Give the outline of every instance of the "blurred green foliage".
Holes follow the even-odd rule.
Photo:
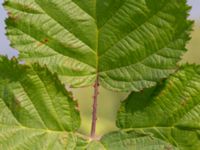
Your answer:
[[[116,130],[117,128],[115,125],[116,114],[120,104],[120,101],[124,100],[128,94],[129,93],[121,93],[110,91],[107,90],[101,87],[100,90],[100,94],[98,98],[98,114],[97,131],[97,135],[100,136],[108,132]],[[93,88],[91,87],[86,87],[88,88],[77,89],[73,89],[74,95],[75,93],[75,98],[78,99],[80,111],[81,113],[82,123],[81,127],[79,131],[84,134],[89,135],[90,134],[91,118],[92,106],[92,102]],[[183,57],[183,59],[181,63],[189,62],[190,63],[199,63],[200,65],[200,23],[196,22],[193,29],[194,29],[191,35],[192,39],[191,40],[187,45],[188,51]]]
[[[188,52],[183,56],[183,60],[182,62],[196,63],[200,64],[200,21],[196,21],[194,27],[193,26],[193,31],[191,35],[192,39],[190,41],[187,46],[188,50]]]

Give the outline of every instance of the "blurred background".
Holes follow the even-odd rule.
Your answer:
[[[98,102],[98,114],[97,131],[97,135],[100,136],[105,133],[116,130],[115,121],[117,111],[119,107],[121,101],[125,99],[129,93],[117,93],[106,90],[101,87],[100,90],[100,94]],[[192,9],[190,13],[190,18],[195,20],[195,24],[193,28],[192,37],[191,41],[187,44],[188,51],[183,57],[183,59],[181,63],[186,62],[195,63],[199,63],[200,65],[200,0],[188,0],[188,2],[192,7]],[[79,103],[82,121],[80,132],[89,135],[90,131],[91,122],[92,102],[93,88],[91,87],[87,87],[89,88],[77,89],[71,89],[74,93],[76,99],[78,99]],[[10,47],[9,45],[9,41],[7,39],[5,35],[5,26],[4,21],[7,16],[5,11],[2,6],[3,5],[0,5],[0,54],[2,55],[6,55],[11,58],[13,56],[17,56],[18,52]],[[0,4],[4,3],[3,2],[3,0],[0,0]]]

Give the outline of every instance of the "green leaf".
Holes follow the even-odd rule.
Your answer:
[[[102,145],[104,145],[105,149],[108,150],[178,150],[176,147],[165,141],[158,138],[152,136],[152,134],[133,131],[120,131],[116,132],[110,133],[104,136],[103,137],[101,140]]]
[[[48,150],[59,150],[79,148],[84,148],[87,144],[87,140],[84,139],[75,132],[80,126],[80,116],[78,111],[76,108],[77,104],[66,90],[64,86],[60,82],[55,75],[52,75],[46,68],[42,68],[35,64],[29,67],[24,65],[19,65],[16,60],[9,61],[6,57],[0,57],[0,128],[0,150],[39,150],[43,149]]]
[[[107,150],[104,146],[100,141],[93,141],[89,143],[87,147],[87,150]]]
[[[57,0],[30,0],[26,1],[22,0],[6,0],[4,5],[8,12],[9,16],[7,20],[7,34],[13,47],[20,51],[20,58],[30,63],[37,62],[41,65],[47,65],[50,71],[58,73],[60,79],[73,87],[81,87],[93,84],[98,74],[100,82],[100,84],[109,89],[119,91],[138,91],[144,88],[154,86],[156,82],[174,72],[176,68],[176,63],[180,60],[180,56],[186,51],[185,44],[189,40],[188,31],[190,31],[192,22],[187,20],[188,12],[189,8],[186,3],[186,0],[159,0],[159,4],[157,0]]]
[[[152,138],[153,143],[152,148],[147,146],[148,150],[152,149],[157,150],[167,150],[163,147],[173,147],[170,149],[189,150],[195,150],[199,149],[200,145],[200,66],[189,65],[185,65],[180,68],[176,73],[166,80],[161,84],[154,88],[148,89],[138,93],[134,92],[123,102],[118,114],[117,125],[119,128],[123,129],[122,133],[116,133],[120,139],[125,140],[119,134],[125,135],[129,138],[127,141],[137,140],[130,137],[130,132],[142,133],[147,135],[141,140],[144,142],[135,142],[141,146],[147,143],[142,140]],[[167,144],[161,144],[162,148],[157,148],[156,142],[158,140]],[[114,140],[110,134],[108,140]]]

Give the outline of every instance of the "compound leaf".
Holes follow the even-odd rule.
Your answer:
[[[186,0],[152,0],[61,0],[30,0],[26,1],[22,0],[6,0],[4,5],[8,12],[9,17],[6,22],[7,24],[7,34],[13,47],[20,51],[20,58],[30,63],[37,62],[41,65],[46,65],[53,72],[57,72],[62,82],[75,87],[81,87],[93,84],[98,74],[101,84],[108,89],[119,91],[138,91],[144,88],[154,86],[161,78],[165,78],[176,70],[176,64],[182,54],[186,51],[185,44],[189,40],[188,31],[190,31],[192,22],[187,20],[188,12],[189,8],[186,3]]]

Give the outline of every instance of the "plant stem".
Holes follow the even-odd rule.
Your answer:
[[[93,108],[92,117],[92,121],[91,130],[91,134],[90,136],[93,140],[95,138],[96,128],[97,114],[97,104],[99,92],[99,80],[98,76],[97,76],[94,86],[94,90],[93,101],[93,105],[92,110]]]

